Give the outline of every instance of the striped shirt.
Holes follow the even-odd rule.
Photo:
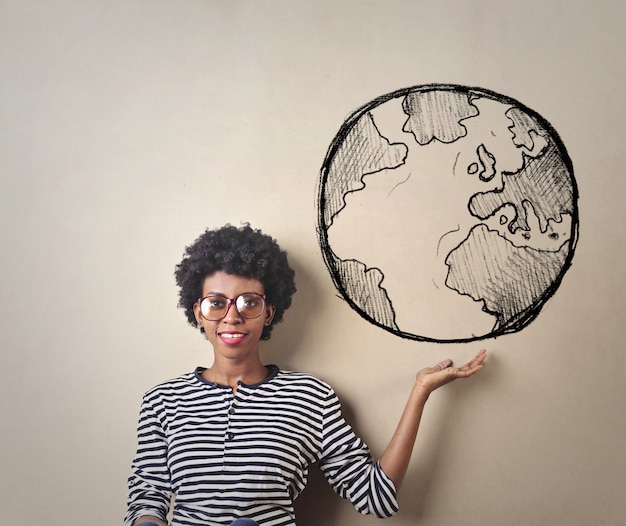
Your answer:
[[[175,495],[172,526],[226,526],[239,517],[252,518],[264,526],[295,526],[293,501],[305,488],[310,464],[317,463],[331,486],[339,495],[349,500],[360,513],[388,517],[398,511],[396,491],[392,482],[373,459],[367,447],[342,417],[339,399],[329,385],[308,374],[280,370],[270,365],[271,375],[262,382],[250,386],[240,382],[235,394],[230,387],[208,382],[201,377],[204,367],[159,385],[144,394],[138,424],[138,447],[129,479],[128,509],[124,523],[128,526],[140,515],[153,515],[164,520],[169,510],[171,496]]]

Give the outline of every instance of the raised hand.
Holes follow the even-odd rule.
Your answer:
[[[453,363],[451,359],[443,360],[433,367],[424,368],[417,373],[416,380],[417,385],[428,394],[440,387],[458,378],[466,378],[473,375],[482,369],[484,361],[487,355],[486,350],[482,349],[474,358],[464,365],[459,367],[452,367]]]

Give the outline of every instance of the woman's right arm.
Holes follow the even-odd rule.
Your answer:
[[[132,463],[131,474],[128,480],[128,507],[125,519],[125,526],[137,526],[143,523],[152,522],[162,526],[167,526],[166,518],[169,510],[172,491],[169,470],[167,464],[167,441],[163,427],[151,400],[145,396],[140,413],[137,433],[138,439],[137,453]]]

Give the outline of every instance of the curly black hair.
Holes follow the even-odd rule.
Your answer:
[[[192,307],[201,296],[205,278],[219,271],[248,278],[258,279],[263,285],[267,303],[274,306],[275,312],[271,325],[265,326],[261,336],[261,340],[268,340],[274,325],[282,320],[283,314],[291,304],[292,296],[296,291],[293,269],[289,266],[286,251],[282,250],[273,238],[245,224],[240,228],[228,224],[218,229],[207,230],[191,245],[186,248],[182,261],[176,266],[175,274],[176,282],[179,287],[179,301],[178,306],[184,309],[188,322],[195,327],[199,327]]]

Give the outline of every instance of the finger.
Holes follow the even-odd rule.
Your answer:
[[[472,367],[480,364],[486,359],[487,353],[486,355],[486,350],[483,349],[466,365],[468,365]]]
[[[447,359],[438,363],[435,367],[437,369],[441,371],[446,369],[450,367],[452,365],[452,361],[451,359]]]
[[[487,353],[486,349],[482,349],[474,358],[474,360],[478,360],[482,361],[487,357]]]
[[[461,369],[463,376],[470,376],[481,370],[483,368],[483,364],[479,362],[474,362],[468,364]]]
[[[469,362],[462,366],[457,369],[459,373],[463,374],[463,376],[469,375],[473,374],[481,369],[482,369],[485,356],[483,353],[482,355],[478,355]]]

